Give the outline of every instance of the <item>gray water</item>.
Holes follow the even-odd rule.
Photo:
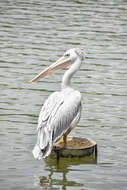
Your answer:
[[[86,190],[114,190],[118,189],[123,190],[127,189],[127,1],[123,0],[116,0],[98,1],[92,0],[88,1],[84,0],[75,0],[71,1],[63,0],[49,0],[45,1],[39,0],[0,0],[0,161],[0,189],[3,190],[37,190],[41,189]],[[98,159],[97,164],[84,163],[79,160],[76,161],[65,159],[58,166],[54,160],[50,162],[34,160],[31,152],[36,141],[36,129],[39,112],[45,100],[53,92],[59,90],[62,76],[64,71],[58,71],[52,75],[32,84],[28,84],[28,80],[32,79],[34,76],[47,66],[57,60],[67,49],[82,46],[87,52],[87,56],[82,65],[82,67],[73,78],[73,87],[81,92],[83,97],[82,104],[83,107],[81,119],[78,126],[72,131],[71,135],[76,136],[89,138],[95,140],[98,145]]]

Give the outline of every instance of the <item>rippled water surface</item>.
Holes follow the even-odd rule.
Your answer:
[[[49,0],[45,1],[37,0],[0,0],[0,124],[0,158],[1,162],[0,167],[0,190],[20,190],[24,189],[36,190],[40,189],[87,190],[114,190],[119,189],[123,190],[127,189],[127,1],[123,0],[116,0],[98,1],[92,0],[88,1],[78,0],[71,1],[63,0]],[[56,60],[69,48],[83,46],[87,52],[87,57],[83,63],[81,69],[73,78],[73,86],[82,93],[83,99],[82,103],[83,107],[81,119],[77,128],[72,131],[71,135],[85,137],[95,140],[98,145],[98,160],[97,164],[85,164],[80,161],[70,161],[66,159],[59,165],[54,162],[38,161],[34,160],[31,152],[36,140],[36,130],[38,115],[41,107],[48,95],[53,92],[60,89],[60,83],[64,71],[57,71],[54,75],[46,77],[35,83],[29,85],[27,81],[31,79],[44,68]]]

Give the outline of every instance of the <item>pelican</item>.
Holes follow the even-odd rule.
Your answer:
[[[51,153],[53,146],[53,144],[57,141],[62,137],[63,138],[64,146],[63,148],[67,147],[66,146],[66,140],[67,136],[70,132],[76,125],[79,121],[81,113],[81,95],[79,91],[75,90],[71,87],[71,79],[74,74],[79,70],[84,56],[84,51],[78,48],[74,48],[65,52],[65,54],[56,62],[45,69],[39,74],[29,82],[33,82],[47,75],[51,74],[55,71],[59,69],[67,69],[67,71],[65,72],[62,80],[61,91],[52,93],[45,102],[41,109],[38,121],[37,132],[37,142],[32,152],[34,157],[34,158],[39,160],[46,157]]]

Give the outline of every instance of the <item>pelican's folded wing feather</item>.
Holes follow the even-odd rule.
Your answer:
[[[79,117],[81,108],[81,96],[79,92],[77,91],[72,91],[74,92],[70,92],[69,96],[61,92],[56,92],[50,95],[49,97],[46,101],[41,110],[38,121],[38,125],[37,129],[38,133],[37,143],[33,151],[34,157],[38,159],[43,158],[50,154],[54,142],[58,139],[65,133],[77,116]]]

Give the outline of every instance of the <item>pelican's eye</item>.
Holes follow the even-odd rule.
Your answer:
[[[71,54],[67,53],[66,52],[65,57],[69,57],[70,55]]]

